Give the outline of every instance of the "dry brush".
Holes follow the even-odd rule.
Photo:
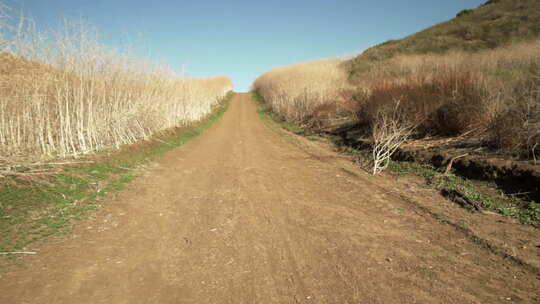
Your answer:
[[[391,118],[395,100],[400,100],[400,120],[414,126],[414,137],[473,135],[479,137],[484,146],[519,157],[540,158],[540,40],[535,40],[475,53],[453,52],[442,54],[401,55],[382,61],[365,61],[360,72],[356,61],[354,80],[349,82],[341,67],[349,64],[336,60],[322,61],[289,66],[269,71],[256,80],[253,87],[274,111],[291,121],[309,126],[319,127],[322,121],[349,121],[354,117],[367,138],[372,136],[382,117]]]
[[[362,76],[355,84],[369,93],[357,95],[360,117],[365,120],[375,119],[376,110],[396,97],[402,100],[402,109],[412,122],[421,121],[417,129],[418,135],[456,136],[474,133],[483,138],[485,144],[495,149],[526,158],[538,156],[537,148],[540,143],[540,41],[536,40],[512,45],[507,47],[470,54],[459,52],[450,53],[443,55],[416,55],[398,56],[385,61],[371,63]]]
[[[144,139],[164,130],[198,121],[207,115],[232,88],[232,81],[226,77],[218,77],[203,79],[181,77],[167,67],[144,60],[128,52],[119,52],[109,48],[99,41],[97,33],[86,25],[67,23],[57,31],[38,31],[31,23],[19,28],[17,32],[10,35],[9,47],[0,57],[0,154],[3,158],[12,160],[31,157],[62,157],[87,153],[131,143]]]
[[[269,71],[257,78],[253,85],[252,89],[262,96],[268,106],[276,113],[288,120],[311,128],[321,128],[340,120],[346,111],[343,94],[349,87],[346,71],[341,66],[342,61],[338,59],[331,59],[307,62],[278,68]]]

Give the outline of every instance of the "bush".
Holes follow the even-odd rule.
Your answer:
[[[531,157],[535,159],[540,158],[540,85],[533,82],[526,84],[522,84],[521,90],[519,86],[515,88],[514,94],[517,98],[510,101],[505,110],[495,117],[490,129],[491,133],[491,142],[495,148],[499,149],[520,157]]]
[[[432,79],[424,78],[412,78],[399,82],[393,83],[383,82],[374,84],[370,94],[365,96],[360,109],[357,115],[359,120],[370,125],[374,124],[380,112],[392,111],[394,100],[401,100],[401,116],[411,124],[417,126],[417,132],[421,135],[446,135],[450,136],[462,134],[480,126],[487,126],[490,118],[486,116],[483,102],[485,93],[477,86],[475,77],[468,73],[453,73],[446,75],[439,75]]]
[[[414,129],[414,125],[401,117],[402,113],[400,110],[400,100],[394,100],[394,105],[393,109],[385,109],[386,111],[378,113],[376,118],[371,128],[371,132],[373,144],[372,154],[373,160],[373,165],[372,174],[376,175],[386,169],[390,163],[391,157],[403,143],[407,141],[411,135]]]
[[[474,10],[470,9],[465,9],[463,10],[458,13],[457,13],[456,17],[462,17],[470,14],[474,12]]]

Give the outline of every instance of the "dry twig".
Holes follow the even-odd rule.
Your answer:
[[[19,254],[27,254],[32,255],[37,253],[35,252],[26,251],[23,251],[19,252],[0,252],[0,255],[4,255]]]
[[[454,161],[458,159],[469,155],[469,153],[467,153],[451,158],[448,163],[443,175],[448,175],[448,174],[450,171],[454,162]]]
[[[373,147],[372,153],[374,162],[373,167],[372,174],[375,175],[386,169],[388,167],[391,157],[402,144],[409,139],[414,129],[414,125],[406,122],[400,116],[399,99],[391,113],[387,113],[383,112],[379,113],[378,118],[372,127]]]

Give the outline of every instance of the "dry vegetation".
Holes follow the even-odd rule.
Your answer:
[[[361,122],[372,125],[381,109],[392,107],[396,99],[401,101],[403,114],[413,124],[418,125],[416,132],[418,136],[456,136],[473,133],[483,137],[487,145],[516,155],[533,157],[538,154],[537,148],[540,141],[540,41],[517,44],[509,47],[469,54],[458,52],[442,55],[402,55],[373,65],[356,84],[363,90],[353,96],[358,106],[357,115]]]
[[[119,52],[107,47],[99,41],[96,31],[85,25],[67,23],[57,31],[38,31],[30,22],[16,27],[16,32],[10,31],[9,23],[0,23],[2,33],[0,42],[5,41],[3,51],[0,55],[0,154],[4,161],[32,157],[61,157],[86,153],[130,143],[143,139],[166,129],[184,125],[199,120],[207,115],[232,88],[231,80],[226,77],[199,79],[180,77],[167,67],[144,60],[127,52]]]
[[[390,163],[391,157],[401,145],[409,139],[414,130],[415,126],[411,121],[406,119],[403,112],[400,107],[400,101],[396,100],[393,109],[378,112],[371,129],[371,133],[373,141],[372,158],[373,156],[373,165],[372,174],[375,175],[386,169]]]
[[[399,102],[401,124],[415,127],[413,136],[419,138],[430,136],[475,136],[483,147],[519,158],[540,158],[540,41],[537,37],[540,32],[540,9],[540,1],[527,1],[492,0],[475,10],[467,10],[460,13],[459,17],[398,41],[392,41],[372,48],[355,58],[340,64],[335,60],[330,67],[315,63],[296,65],[270,71],[258,78],[253,87],[275,111],[291,121],[304,122],[307,118],[313,126],[324,125],[321,116],[326,120],[350,121],[342,117],[356,117],[357,127],[367,137],[373,137],[374,130],[380,127],[380,117],[393,117],[393,112]],[[462,28],[468,29],[465,34],[457,30]],[[325,109],[325,115],[320,115],[321,109]],[[347,81],[343,76],[343,72],[348,74]]]
[[[307,62],[274,69],[269,71],[257,78],[251,89],[257,91],[264,99],[266,103],[273,111],[287,120],[312,128],[320,128],[339,120],[346,111],[345,97],[341,94],[349,88],[346,71],[340,67],[343,61],[336,59]]]

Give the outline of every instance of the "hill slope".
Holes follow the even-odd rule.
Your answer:
[[[421,54],[434,53],[439,54],[454,50],[471,52],[499,47],[522,41],[529,40],[540,36],[540,0],[491,0],[473,10],[464,10],[457,14],[456,18],[439,24],[399,40],[391,40],[368,49],[360,55],[349,61],[348,66],[350,74],[354,76],[364,70],[367,62],[383,60],[402,54]]]

